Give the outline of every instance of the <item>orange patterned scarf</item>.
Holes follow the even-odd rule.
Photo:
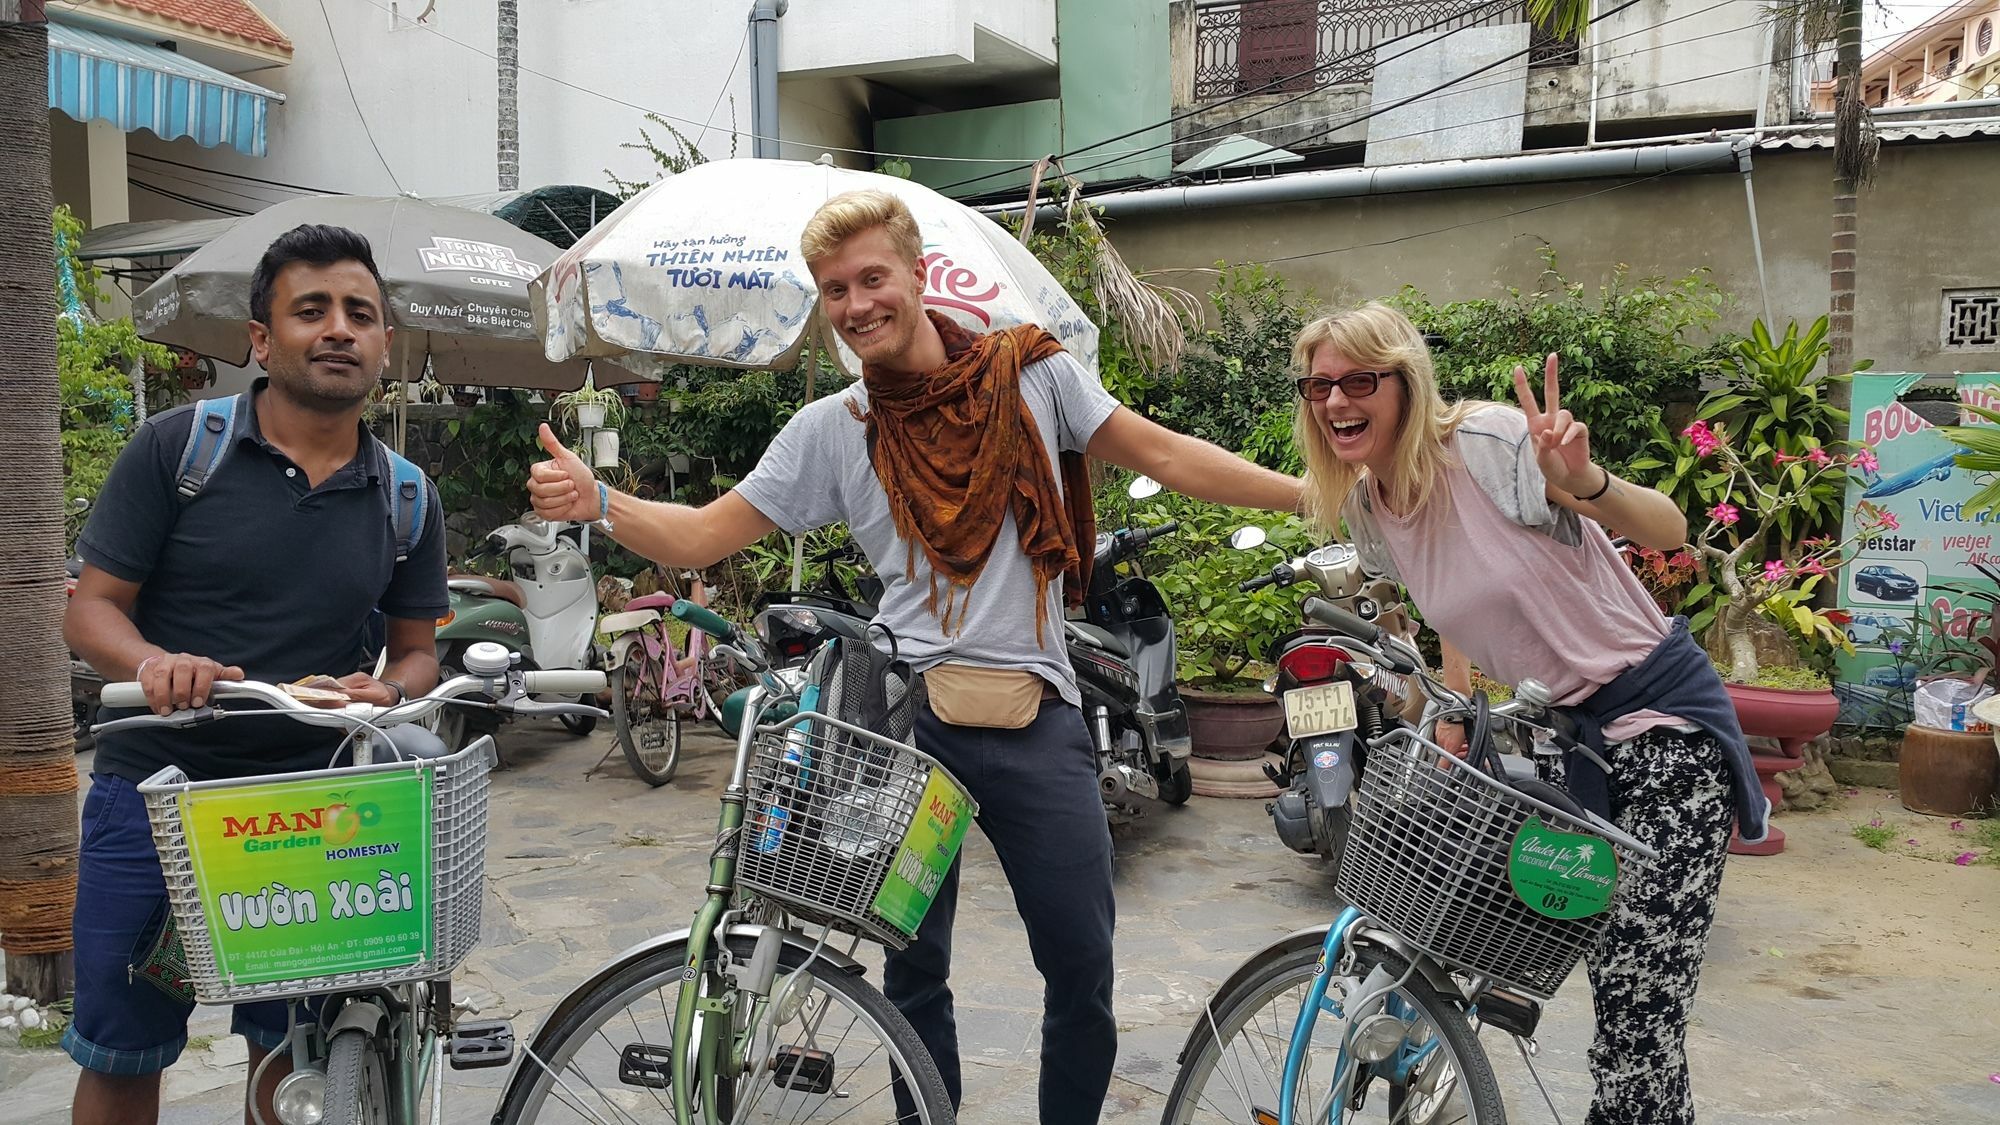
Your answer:
[[[1047,585],[1067,573],[1070,604],[1080,604],[1087,576],[1084,567],[1095,538],[1094,515],[1085,457],[1067,450],[1061,454],[1061,487],[1020,386],[1022,368],[1062,351],[1060,343],[1038,325],[1024,325],[976,337],[950,319],[925,310],[944,341],[948,362],[934,371],[910,375],[863,367],[870,409],[865,415],[850,402],[850,409],[865,425],[871,462],[886,493],[895,527],[908,546],[911,572],[920,547],[932,567],[930,609],[949,633],[963,626],[963,609],[958,599],[978,579],[995,545],[1004,515],[1011,511],[1037,583],[1037,641],[1043,644]],[[938,603],[940,577],[947,587],[943,609]]]

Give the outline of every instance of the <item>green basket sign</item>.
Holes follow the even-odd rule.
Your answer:
[[[1531,909],[1549,918],[1580,919],[1602,913],[1610,904],[1618,877],[1618,860],[1608,840],[1592,835],[1565,832],[1546,826],[1538,816],[1531,816],[1517,833],[1510,855],[1509,877],[1517,897]]]
[[[430,959],[433,947],[432,880],[432,776],[426,771],[401,771],[186,791],[178,796],[180,816],[220,978],[235,984],[256,984],[405,966]]]
[[[914,936],[956,856],[976,811],[971,798],[940,769],[932,769],[920,798],[918,813],[903,839],[873,903],[873,910],[881,919],[906,934]]]

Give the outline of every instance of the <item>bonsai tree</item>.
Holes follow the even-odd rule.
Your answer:
[[[1822,536],[1804,538],[1791,556],[1770,557],[1773,538],[1792,525],[1799,508],[1825,492],[1828,482],[1844,480],[1852,470],[1875,470],[1875,454],[1865,447],[1839,455],[1818,444],[1807,445],[1801,453],[1786,453],[1761,442],[1750,457],[1738,450],[1726,430],[1697,419],[1681,432],[1697,460],[1715,465],[1709,473],[1720,477],[1722,499],[1707,509],[1708,521],[1691,544],[1707,565],[1709,579],[1690,590],[1684,604],[1697,604],[1721,596],[1713,613],[1720,616],[1727,650],[1726,677],[1736,683],[1756,681],[1760,668],[1751,630],[1760,615],[1780,622],[1804,641],[1852,651],[1836,611],[1819,610],[1810,605],[1819,584],[1845,564],[1871,535],[1898,528],[1896,515],[1864,501],[1857,510],[1857,532],[1845,540]]]

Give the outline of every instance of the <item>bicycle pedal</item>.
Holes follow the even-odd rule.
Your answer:
[[[622,1084],[658,1090],[670,1088],[672,1051],[670,1046],[657,1046],[640,1042],[626,1044],[621,1052],[619,1067],[619,1079]]]
[[[511,1024],[506,1021],[461,1022],[454,1027],[447,1051],[451,1068],[455,1070],[479,1069],[506,1066],[512,1062],[515,1049],[515,1038]]]
[[[786,1045],[777,1051],[773,1063],[775,1085],[785,1089],[813,1094],[826,1094],[832,1092],[835,1069],[833,1055],[825,1051]]]

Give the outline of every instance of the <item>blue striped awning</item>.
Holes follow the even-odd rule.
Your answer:
[[[208,147],[226,144],[248,155],[261,156],[266,152],[266,116],[271,103],[283,103],[282,95],[165,48],[49,21],[48,105],[77,121],[104,120],[130,132],[146,128],[167,141],[186,136]]]

